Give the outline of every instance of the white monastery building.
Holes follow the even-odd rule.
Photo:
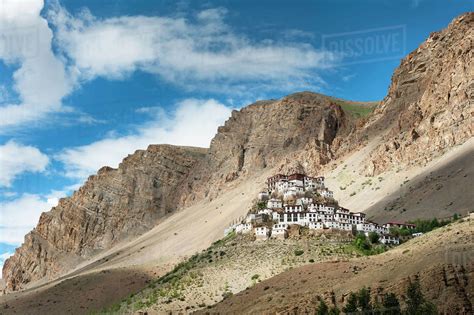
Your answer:
[[[330,229],[364,233],[367,235],[372,232],[379,234],[381,244],[399,245],[399,239],[389,235],[391,227],[414,229],[415,225],[396,222],[390,222],[382,225],[366,220],[365,214],[360,212],[353,212],[337,205],[333,198],[333,193],[325,186],[324,177],[311,177],[304,174],[295,173],[290,175],[278,174],[267,179],[267,190],[259,193],[258,200],[264,203],[265,208],[248,214],[244,222],[231,227],[237,233],[245,234],[253,231],[257,240],[265,240],[271,238],[283,239],[287,237],[290,225],[298,225],[308,227],[309,229],[320,230]]]

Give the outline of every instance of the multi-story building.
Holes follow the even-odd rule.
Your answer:
[[[308,226],[311,229],[333,229],[366,233],[374,232],[380,235],[380,241],[385,244],[399,244],[399,239],[388,234],[391,227],[402,227],[413,229],[415,225],[396,222],[391,222],[381,225],[366,220],[365,214],[358,212],[354,213],[342,207],[332,205],[326,202],[314,203],[313,198],[304,196],[305,191],[317,191],[326,198],[333,198],[332,192],[324,186],[324,177],[310,177],[303,174],[296,173],[289,175],[278,174],[267,179],[268,191],[259,193],[259,200],[266,200],[267,209],[262,209],[255,213],[248,214],[244,223],[231,227],[238,233],[249,233],[256,224],[254,231],[257,239],[267,239],[271,234],[271,238],[287,238],[289,225]],[[276,191],[278,198],[267,198]],[[269,228],[271,221],[274,225]]]

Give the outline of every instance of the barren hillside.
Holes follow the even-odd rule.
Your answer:
[[[472,220],[455,223],[412,240],[383,254],[344,261],[315,264],[293,269],[257,284],[253,287],[225,300],[209,309],[201,310],[198,314],[241,314],[314,313],[321,298],[331,305],[336,305],[340,309],[344,304],[344,299],[350,292],[354,292],[365,286],[370,288],[373,295],[381,296],[386,292],[395,292],[400,298],[404,294],[409,278],[418,277],[426,297],[437,305],[439,311],[446,314],[472,314],[474,301],[474,263],[471,256],[474,251],[474,226]]]

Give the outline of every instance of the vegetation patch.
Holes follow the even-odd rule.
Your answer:
[[[345,113],[355,118],[363,118],[369,116],[375,109],[377,105],[377,102],[359,103],[354,103],[345,101],[338,99],[334,99],[334,100],[337,104],[341,106]]]
[[[307,264],[339,258],[345,259],[360,255],[353,247],[351,239],[347,239],[347,235],[328,234],[324,237],[313,235],[302,228],[300,236],[296,239],[276,240],[269,240],[265,242],[255,242],[251,237],[232,233],[220,240],[215,242],[207,249],[192,256],[178,265],[171,271],[163,276],[152,281],[146,288],[99,312],[98,314],[125,314],[141,312],[163,313],[176,312],[189,313],[198,309],[207,307],[228,298],[234,294],[254,285],[259,282],[286,270]]]
[[[433,303],[427,301],[422,292],[419,280],[415,279],[414,281],[410,281],[406,289],[406,293],[402,296],[405,307],[402,307],[399,298],[395,293],[389,292],[373,297],[371,289],[366,287],[361,288],[358,292],[349,292],[345,303],[341,310],[338,308],[334,299],[331,307],[321,298],[319,304],[316,310],[316,314],[321,315],[334,315],[343,313],[346,314],[372,314],[395,315],[401,314],[414,315],[434,315],[438,314],[436,307]]]

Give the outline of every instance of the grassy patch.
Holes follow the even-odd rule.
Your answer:
[[[207,249],[178,264],[174,269],[163,276],[152,281],[147,287],[100,312],[99,314],[121,313],[125,314],[143,311],[155,311],[159,313],[166,313],[170,310],[195,310],[229,297],[234,293],[255,284],[281,272],[307,264],[327,260],[333,257],[351,257],[361,255],[354,248],[350,236],[335,234],[327,234],[324,240],[303,230],[301,235],[302,239],[288,239],[284,241],[270,240],[264,243],[255,242],[249,238],[239,235],[231,234],[223,239],[215,242]],[[226,272],[238,272],[242,272],[242,280],[229,282],[230,278],[226,278]],[[268,269],[262,269],[261,266],[267,266]],[[241,266],[245,266],[244,272]]]
[[[376,106],[376,103],[353,103],[347,102],[340,100],[335,100],[336,103],[341,106],[345,113],[350,115],[355,118],[361,118],[369,116],[374,110]]]

